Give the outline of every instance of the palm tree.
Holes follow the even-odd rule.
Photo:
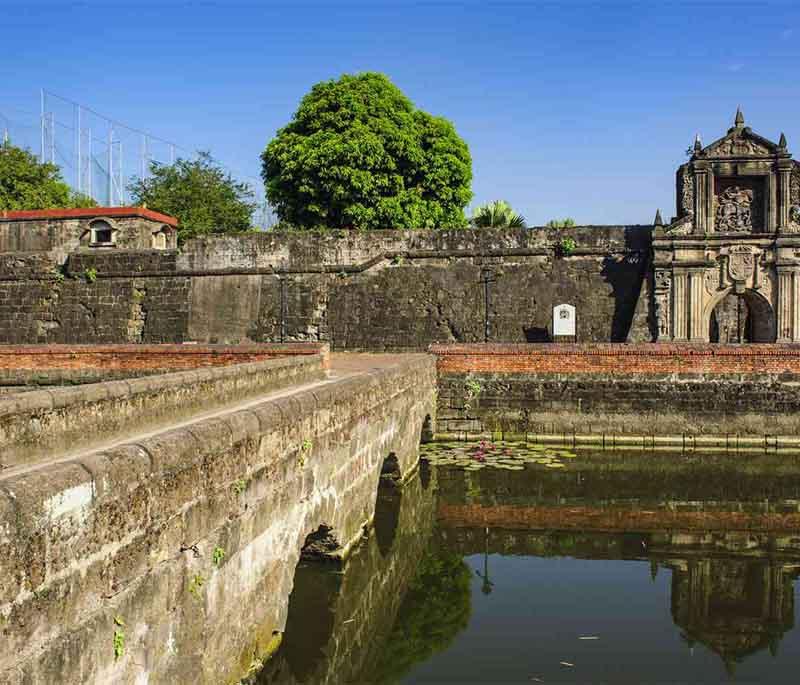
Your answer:
[[[476,208],[470,221],[471,226],[481,228],[500,228],[504,227],[513,228],[525,228],[526,226],[524,217],[513,210],[509,203],[503,200],[497,200]]]

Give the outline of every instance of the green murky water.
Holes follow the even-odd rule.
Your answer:
[[[791,455],[593,452],[519,444],[450,444],[424,446],[422,469],[400,490],[380,490],[374,528],[342,569],[303,563],[298,566],[282,645],[252,683],[701,683],[795,683],[800,669],[800,631],[795,630],[796,579],[800,573],[800,457]]]

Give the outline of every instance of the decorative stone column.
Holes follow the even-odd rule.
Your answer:
[[[800,272],[795,269],[791,273],[792,295],[791,300],[792,322],[792,327],[791,338],[792,342],[800,342]]]
[[[675,271],[673,275],[672,302],[673,321],[672,325],[673,339],[677,341],[685,341],[688,339],[687,320],[687,276],[686,272]]]
[[[793,163],[791,160],[781,160],[778,164],[779,185],[777,205],[778,218],[777,216],[778,230],[783,232],[788,231],[790,224],[790,219],[789,212],[791,204],[790,195],[791,174]]]
[[[794,303],[796,295],[794,290],[796,283],[795,275],[790,267],[777,266],[778,286],[776,314],[777,324],[777,342],[792,342],[796,328],[794,324]]]
[[[688,298],[689,308],[687,319],[688,319],[688,336],[692,342],[707,342],[708,331],[703,330],[702,319],[702,292],[704,276],[704,272],[699,270],[689,272],[688,277],[689,294]]]
[[[709,222],[711,211],[709,207],[709,203],[713,198],[709,196],[709,181],[713,181],[713,174],[710,174],[706,164],[698,162],[695,166],[694,177],[695,184],[694,189],[694,208],[695,232],[703,234],[709,232],[711,229]]]

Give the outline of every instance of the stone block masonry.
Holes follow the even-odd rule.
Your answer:
[[[577,340],[582,341],[650,340],[653,336],[646,276],[649,262],[651,226],[608,226],[561,229],[511,229],[266,233],[198,239],[189,242],[180,250],[76,250],[61,264],[38,252],[0,254],[0,343],[161,343],[190,341],[218,343],[301,341],[326,342],[338,350],[424,350],[430,343],[483,342],[487,332],[490,341],[529,342],[550,340],[553,305],[568,303],[577,308]],[[569,236],[578,246],[569,256],[561,253],[558,245]],[[485,279],[490,280],[486,301]]]
[[[382,463],[394,454],[404,475],[415,466],[422,427],[435,408],[435,365],[430,356],[411,355],[391,360],[370,355],[338,370],[334,358],[332,380],[279,393],[241,411],[233,411],[112,448],[0,476],[0,683],[62,684],[127,682],[219,684],[238,681],[284,627],[295,568],[306,537],[325,527],[343,554],[372,519]]]
[[[480,433],[500,431],[511,434],[604,434],[701,436],[705,435],[800,436],[800,347],[786,345],[725,346],[677,344],[624,345],[432,346],[431,351],[436,354],[439,390],[437,428],[442,433]]]
[[[172,366],[186,371],[123,380],[11,394],[0,397],[0,468],[41,461],[51,456],[82,450],[108,442],[112,437],[118,441],[135,433],[167,426],[201,411],[207,412],[289,386],[320,380],[325,376],[327,351],[324,346],[310,345],[303,355],[287,356],[301,345],[288,347],[195,349],[191,346],[174,346],[165,350],[134,346],[118,350],[103,348],[42,349],[26,348],[0,352],[0,361],[38,367],[37,371],[52,369],[80,371],[92,364],[105,365],[107,370],[137,373]]]

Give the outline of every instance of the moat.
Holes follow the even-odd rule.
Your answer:
[[[400,489],[387,482],[379,489],[374,526],[343,566],[302,559],[297,568],[282,643],[271,657],[246,683],[334,683],[725,682],[794,682],[800,662],[800,632],[795,630],[796,579],[800,572],[800,455],[762,453],[600,452],[504,443],[478,442],[423,445],[421,467]]]

